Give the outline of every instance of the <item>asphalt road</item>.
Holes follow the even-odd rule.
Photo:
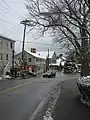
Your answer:
[[[12,86],[12,81],[7,81],[5,84],[5,81],[0,81],[2,85],[1,85],[0,98],[0,120],[29,120],[30,116],[32,116],[33,112],[35,111],[37,107],[41,102],[43,98],[47,98],[51,93],[56,85],[60,83],[60,81],[69,80],[75,78],[75,76],[73,75],[65,75],[61,73],[62,74],[58,73],[57,74],[56,78],[43,79],[42,77],[31,78],[27,80],[23,80],[23,82],[18,81],[14,81],[14,82],[13,85]],[[14,83],[18,83],[16,84],[14,84]]]
[[[76,85],[77,80],[73,79],[71,80],[65,81],[62,83],[61,92],[55,108],[55,114],[54,112],[55,120],[90,120],[90,107],[86,107],[88,106],[82,104],[80,100],[80,93],[78,89],[77,84]]]

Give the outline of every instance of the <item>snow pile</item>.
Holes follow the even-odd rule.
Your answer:
[[[44,120],[54,120],[51,116],[51,112],[47,111],[46,110],[46,114],[43,119]]]
[[[9,75],[7,75],[3,78],[7,79],[11,79],[11,76]]]
[[[85,85],[90,86],[90,76],[86,76],[88,77],[81,77],[78,79],[78,83]]]
[[[0,80],[2,80],[2,77],[0,77]]]

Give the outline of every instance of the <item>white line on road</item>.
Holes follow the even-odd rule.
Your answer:
[[[29,82],[28,82],[18,85],[14,87],[13,87],[0,91],[0,95],[1,94],[12,91],[16,89],[25,85],[33,83],[35,81],[31,81]]]
[[[29,120],[34,120],[35,119],[37,115],[41,110],[47,102],[48,100],[45,98],[44,97],[36,109],[33,113],[31,117],[30,116]]]

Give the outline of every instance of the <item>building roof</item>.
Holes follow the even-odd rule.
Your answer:
[[[59,66],[60,64],[60,62],[63,67],[65,62],[64,60],[63,62],[61,58],[60,58],[56,60],[56,63],[52,63],[49,65],[54,65]]]
[[[35,53],[28,51],[25,50],[24,52],[25,52],[36,58],[38,58],[45,59],[43,58],[39,55],[36,53]],[[17,56],[23,52],[20,52],[15,55],[16,56]]]
[[[44,59],[44,58],[36,53],[30,52],[31,51],[26,51],[26,52],[35,57],[38,58]]]
[[[48,51],[42,51],[35,53],[25,50],[25,52],[26,52],[31,55],[37,58],[46,59],[48,55]],[[53,58],[52,57],[54,53],[54,51],[49,51],[49,58]],[[23,53],[21,52],[17,54],[16,55],[16,56],[21,53]]]
[[[16,41],[8,37],[1,34],[0,33],[0,38],[5,38],[3,39],[11,41],[16,42]]]
[[[48,51],[41,51],[36,53],[42,57],[42,58],[46,59],[48,55]],[[53,58],[52,57],[54,53],[54,51],[49,51],[49,58]]]

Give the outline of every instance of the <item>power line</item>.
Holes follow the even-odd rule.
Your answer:
[[[26,43],[32,43],[37,44],[48,45],[54,45],[52,44],[48,44],[35,42],[26,41]],[[21,42],[22,44],[22,41],[18,40],[14,40],[17,42]]]
[[[0,20],[5,22],[13,26],[15,26],[15,25],[11,23],[0,17]]]
[[[6,13],[11,16],[11,13],[13,15],[12,11],[0,4],[1,7],[5,10],[7,10],[2,12]]]
[[[6,14],[3,15],[2,11],[0,11],[0,15],[5,16],[6,19],[10,19],[14,20],[16,19],[12,17],[12,16],[8,14],[4,15]],[[4,11],[4,13],[5,13],[5,12]],[[8,12],[7,11],[7,13],[8,13]],[[9,16],[6,16],[7,15]],[[18,22],[18,21],[17,20],[17,22]]]
[[[1,0],[6,6],[19,16],[19,17],[24,18],[16,11],[9,5],[3,0]]]
[[[5,35],[9,34],[18,28],[20,24],[19,24],[15,26],[8,31],[9,32],[7,32],[3,34],[7,34]]]
[[[13,15],[12,11],[0,4],[0,6],[3,8],[3,12],[0,8],[1,13],[4,13],[2,12],[7,13],[5,14],[11,17],[9,18],[15,20],[14,13]],[[6,16],[5,15],[5,17],[6,17]]]

